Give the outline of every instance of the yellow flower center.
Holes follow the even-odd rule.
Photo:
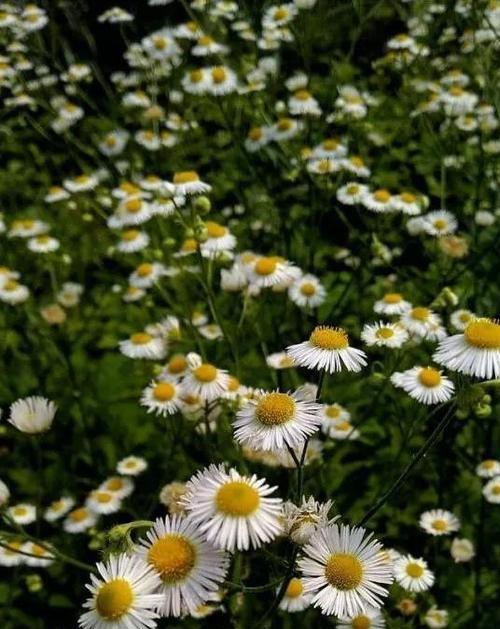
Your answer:
[[[494,485],[491,491],[493,495],[500,495],[500,485]]]
[[[453,86],[449,89],[449,93],[453,96],[461,96],[464,92],[463,88],[459,86]]]
[[[413,309],[412,310],[410,314],[410,315],[412,319],[424,322],[428,319],[430,314],[430,310],[428,308],[422,307],[417,307]]]
[[[307,90],[303,89],[299,90],[294,93],[294,97],[299,100],[304,101],[311,99],[311,95]]]
[[[217,375],[217,368],[209,363],[205,363],[194,369],[193,374],[196,379],[200,382],[204,383],[208,383],[212,382],[216,379]]]
[[[391,194],[387,190],[383,189],[379,189],[374,192],[373,195],[376,201],[383,203],[387,203],[390,199],[391,198]]]
[[[105,504],[111,502],[112,498],[111,494],[110,494],[106,492],[97,492],[93,495],[98,503]]]
[[[222,67],[218,66],[220,67],[213,68],[211,72],[213,82],[217,84],[220,84],[225,82],[227,78],[227,74],[226,70]]]
[[[140,232],[137,230],[128,230],[124,232],[123,232],[121,236],[122,240],[125,241],[130,242],[134,240],[139,236]]]
[[[489,470],[495,467],[496,462],[497,461],[489,459],[491,460],[486,460],[481,463],[481,467],[487,470]]]
[[[75,178],[75,182],[79,184],[83,184],[87,183],[89,179],[88,175],[83,174],[81,175],[80,175]]]
[[[125,181],[127,182],[122,182],[119,187],[120,189],[128,195],[131,195],[136,193],[139,192],[139,188],[135,185],[133,183],[129,182]]]
[[[352,628],[355,629],[370,629],[371,625],[371,621],[369,617],[365,615],[359,615],[352,619],[351,624]]]
[[[168,39],[161,37],[154,37],[153,40],[154,47],[158,50],[163,50],[167,47],[168,43]]]
[[[187,253],[194,252],[198,248],[198,244],[196,240],[193,238],[189,238],[184,241],[181,248],[182,251]]]
[[[168,368],[169,372],[175,374],[181,373],[186,370],[187,364],[186,358],[182,355],[178,355],[171,358],[168,364]]]
[[[182,184],[191,183],[199,181],[199,176],[196,171],[183,171],[174,173],[173,182],[175,184]]]
[[[255,128],[251,128],[248,134],[248,138],[252,141],[257,141],[261,139],[263,135],[263,131],[262,128],[258,127],[253,127]]]
[[[437,219],[433,221],[433,224],[436,229],[441,230],[445,229],[448,225],[448,221],[444,219]]]
[[[255,265],[254,269],[257,274],[262,276],[266,276],[270,275],[274,273],[277,267],[277,259],[270,257],[264,257],[258,259]]]
[[[236,392],[240,386],[240,383],[238,379],[233,376],[230,376],[228,386],[228,390],[231,392]]]
[[[82,507],[73,511],[69,514],[69,518],[74,522],[80,522],[84,520],[88,517],[88,513],[86,509]]]
[[[350,184],[352,185],[348,185],[346,189],[347,193],[348,194],[353,196],[356,195],[359,191],[359,186],[355,184]]]
[[[434,530],[442,532],[447,530],[448,526],[446,521],[442,519],[437,519],[432,522],[432,527]]]
[[[113,477],[106,482],[106,488],[110,491],[114,492],[118,491],[122,489],[124,485],[124,483],[121,479],[117,477]]]
[[[136,272],[138,276],[142,277],[146,277],[152,274],[154,268],[152,264],[148,263],[144,263],[137,267]]]
[[[148,551],[147,560],[160,574],[163,581],[169,583],[175,583],[184,580],[189,574],[195,565],[196,559],[196,551],[194,546],[189,540],[178,534],[167,534],[154,542]]]
[[[383,301],[388,304],[394,304],[399,303],[403,299],[401,294],[397,293],[388,293],[383,297]]]
[[[288,10],[284,7],[280,7],[275,10],[275,11],[273,15],[273,19],[276,21],[280,21],[287,18],[288,16]]]
[[[19,285],[19,284],[16,280],[12,279],[9,279],[4,285],[3,289],[9,291],[13,291],[17,289]]]
[[[208,46],[214,42],[214,40],[209,36],[206,35],[199,38],[198,43],[199,45],[204,46]]]
[[[300,287],[300,291],[304,296],[308,297],[313,296],[316,292],[316,286],[313,284],[309,282],[304,282]]]
[[[388,327],[383,327],[376,331],[376,336],[381,339],[388,339],[394,336],[394,331],[392,328]]]
[[[152,336],[149,334],[142,332],[138,333],[136,333],[132,334],[130,338],[131,342],[135,345],[144,345],[148,343],[152,340]]]
[[[64,502],[63,500],[59,500],[57,501],[53,501],[50,506],[50,509],[53,511],[57,512],[63,509],[64,507]]]
[[[208,221],[204,224],[207,230],[207,233],[210,238],[220,238],[227,234],[227,229],[223,226],[213,221]]]
[[[303,586],[301,580],[298,578],[292,578],[289,583],[286,592],[286,596],[289,598],[297,598],[302,594],[303,590]]]
[[[363,568],[361,562],[355,555],[348,553],[337,553],[331,555],[326,563],[325,570],[325,576],[330,585],[339,590],[344,591],[351,590],[359,586],[362,580],[363,574]]]
[[[203,73],[201,69],[195,69],[190,72],[189,76],[192,83],[198,83],[202,81],[203,77]]]
[[[328,139],[324,141],[323,140],[322,146],[324,150],[329,151],[334,151],[339,145],[339,141],[335,139]]]
[[[257,404],[255,413],[258,421],[267,426],[274,426],[281,425],[288,422],[293,418],[295,411],[295,401],[289,395],[282,393],[274,392],[262,397]]]
[[[128,581],[121,579],[114,579],[101,586],[97,594],[95,604],[97,613],[108,621],[116,620],[122,617],[131,607],[134,599],[133,591]]]
[[[291,357],[287,356],[285,356],[281,358],[279,362],[280,367],[290,367],[294,366],[294,361]]]
[[[336,419],[340,416],[341,412],[341,409],[337,406],[333,406],[333,405],[327,407],[325,412],[328,417],[332,419]]]
[[[418,379],[423,386],[430,388],[438,386],[441,382],[441,376],[439,372],[435,369],[428,367],[421,369],[418,375]]]
[[[171,384],[167,382],[163,382],[156,385],[153,390],[153,395],[156,400],[161,401],[170,401],[174,397],[175,393],[175,387]]]
[[[126,211],[130,213],[136,213],[140,211],[142,206],[142,202],[141,200],[137,198],[133,198],[126,201],[125,206]]]
[[[330,350],[338,350],[347,348],[349,346],[348,335],[344,329],[340,328],[335,328],[323,326],[317,326],[311,334],[309,340],[311,344],[318,348]]]
[[[364,161],[359,157],[352,157],[350,160],[350,162],[353,166],[358,167],[360,168],[364,166]]]
[[[409,563],[406,567],[406,571],[407,575],[413,578],[419,578],[423,575],[424,571],[423,567],[416,563]]]
[[[21,517],[27,515],[28,511],[27,508],[20,506],[13,508],[13,514],[16,516]]]
[[[287,131],[291,129],[293,125],[293,120],[288,118],[282,118],[277,122],[277,127],[279,131]]]
[[[351,425],[349,422],[345,421],[336,425],[335,428],[340,431],[345,432],[351,429]]]
[[[417,197],[413,194],[408,192],[404,192],[400,194],[400,200],[401,200],[405,203],[414,203],[417,199]]]
[[[216,506],[218,511],[226,515],[237,517],[249,516],[257,509],[260,503],[260,497],[258,491],[243,481],[230,481],[221,486],[216,495]]]
[[[491,349],[500,349],[500,323],[494,320],[486,319],[478,319],[470,323],[465,330],[464,337],[468,344],[477,347]]]

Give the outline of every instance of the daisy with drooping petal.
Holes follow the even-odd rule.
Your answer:
[[[121,499],[125,498],[132,494],[135,486],[134,482],[131,478],[127,478],[120,476],[112,476],[101,483],[98,488],[99,491],[107,492],[111,493]]]
[[[146,460],[140,457],[131,455],[120,460],[117,464],[116,470],[120,475],[129,476],[137,476],[148,468],[148,464]]]
[[[148,412],[153,412],[158,415],[164,416],[176,413],[182,407],[182,386],[174,382],[168,381],[152,381],[148,387],[144,391],[139,404],[147,408]]]
[[[441,323],[441,317],[428,308],[418,306],[405,311],[400,318],[400,323],[409,333],[422,339],[435,340],[436,333],[438,333],[438,338],[442,338],[447,335],[444,329],[440,335],[439,334]]]
[[[146,262],[139,265],[129,277],[129,281],[130,285],[139,288],[149,288],[155,284],[164,274],[164,270],[165,268],[163,264],[157,262],[151,263]]]
[[[75,503],[74,499],[70,497],[62,497],[58,500],[53,502],[49,505],[45,511],[44,515],[44,519],[49,522],[53,522],[65,516],[74,505]]]
[[[405,300],[400,293],[386,293],[382,299],[374,303],[374,310],[376,313],[390,316],[395,315],[401,315],[412,307],[411,303]]]
[[[286,611],[290,613],[300,612],[309,607],[313,598],[313,593],[305,593],[301,579],[297,577],[293,577],[289,582],[284,595],[279,605],[279,609]],[[278,587],[276,591],[280,591]]]
[[[417,215],[421,213],[421,201],[418,196],[412,193],[408,192],[403,192],[393,198],[392,203],[395,210],[400,211],[404,214],[409,215]]]
[[[428,366],[426,367],[417,366],[403,372],[396,372],[391,375],[391,382],[397,387],[401,388],[407,392],[411,397],[424,404],[434,404],[447,401],[453,396],[454,390],[453,382],[438,370]]]
[[[212,189],[210,185],[202,181],[196,171],[181,171],[174,173],[173,182],[175,188],[175,195],[181,196],[201,194],[209,192]]]
[[[433,585],[435,578],[433,572],[429,569],[426,561],[421,558],[415,558],[410,555],[399,557],[394,563],[394,577],[397,583],[407,591],[416,592],[422,592],[427,590]]]
[[[500,461],[493,459],[486,459],[479,464],[476,468],[476,473],[479,477],[484,478],[491,478],[496,476],[500,476]]]
[[[189,368],[188,363],[186,357],[182,354],[175,354],[170,358],[168,362],[159,375],[159,380],[178,381],[183,377]]]
[[[435,536],[447,535],[460,529],[460,521],[453,513],[440,509],[435,509],[421,513],[419,524],[422,529],[428,533]]]
[[[195,365],[185,376],[182,381],[183,394],[190,396],[194,396],[199,397],[202,402],[210,402],[220,398],[227,392],[229,384],[229,376],[226,370],[222,370],[209,363],[200,363]]]
[[[342,440],[351,440],[349,441],[357,440],[360,436],[360,431],[356,429],[354,425],[347,421],[340,421],[338,422],[332,422],[329,428],[328,432],[328,436],[333,439]]]
[[[455,562],[456,563],[467,562],[472,560],[475,555],[475,549],[473,543],[469,539],[465,538],[460,538],[456,537],[453,541],[450,548],[450,553]]]
[[[230,251],[236,247],[236,237],[230,232],[228,228],[213,221],[206,221],[204,224],[208,238],[201,244],[200,249],[202,254],[210,257],[211,255],[219,252]]]
[[[308,341],[287,347],[287,352],[294,360],[297,366],[302,366],[312,369],[324,370],[330,373],[338,372],[345,368],[349,371],[359,372],[366,363],[366,353],[350,346],[347,332],[342,328],[338,328],[323,326],[318,326],[313,330]]]
[[[155,337],[145,332],[133,333],[128,340],[120,341],[119,346],[121,353],[130,358],[139,359],[160,360],[165,357],[167,350],[165,340],[159,337]]]
[[[495,379],[500,377],[500,323],[495,320],[484,318],[480,318],[470,322],[462,334],[454,335],[441,340],[433,357],[436,362],[454,371],[480,378]]]
[[[295,366],[294,360],[285,353],[287,352],[277,352],[267,356],[266,361],[267,365],[272,368],[278,370],[291,368]]]
[[[19,399],[10,406],[10,416],[8,421],[21,432],[29,434],[36,434],[44,432],[50,429],[57,410],[56,406],[52,401],[40,396],[33,396],[22,399]]]
[[[219,548],[223,548],[230,551],[257,548],[269,542],[282,533],[281,513],[282,505],[281,498],[269,497],[277,489],[266,484],[265,479],[259,479],[255,476],[241,476],[233,467],[227,472],[223,466],[212,465],[191,478],[187,485],[187,493],[185,497],[186,508],[207,538]]]
[[[292,265],[286,260],[278,256],[262,256],[254,259],[247,265],[246,270],[250,283],[257,288],[268,288],[280,284],[289,280],[293,279]]]
[[[156,626],[156,619],[159,617],[155,610],[161,603],[162,597],[158,592],[158,588],[162,585],[160,579],[150,567],[137,557],[123,554],[117,556],[111,556],[106,563],[97,563],[97,569],[100,576],[90,575],[91,582],[87,587],[92,596],[84,603],[84,608],[89,610],[81,615],[78,622],[81,629],[151,629]]]
[[[380,321],[373,324],[365,324],[361,333],[361,339],[369,346],[396,348],[401,347],[409,338],[408,332],[399,324],[387,323]]]
[[[322,304],[326,297],[326,291],[316,276],[310,274],[306,274],[299,279],[292,283],[288,290],[288,295],[291,301],[300,307],[316,308]]]
[[[283,506],[284,528],[286,533],[294,543],[302,545],[308,542],[311,537],[316,531],[329,525],[335,522],[339,516],[330,519],[328,515],[333,503],[330,500],[325,503],[320,503],[311,496],[306,500],[304,496],[299,506],[289,501],[285,502]]]
[[[11,506],[7,510],[8,514],[16,524],[25,525],[30,524],[36,520],[37,515],[35,506],[27,503],[20,503]]]
[[[460,309],[453,312],[450,316],[450,322],[453,327],[457,330],[462,332],[466,329],[467,325],[477,318],[471,311],[464,309]]]
[[[386,625],[384,618],[380,610],[373,607],[367,606],[364,611],[354,616],[339,618],[339,621],[337,625],[337,629],[384,629]]]
[[[320,406],[314,402],[306,400],[296,393],[292,395],[276,391],[261,395],[257,400],[251,400],[238,411],[233,422],[234,436],[235,440],[242,445],[251,447],[253,449],[268,451],[276,451],[287,446],[294,447],[304,443],[307,437],[316,432],[322,420],[320,414]]]
[[[84,507],[79,507],[68,514],[63,523],[63,527],[64,531],[74,534],[83,532],[95,525],[99,516],[94,512]]]
[[[490,480],[485,484],[483,488],[482,493],[485,499],[489,502],[495,504],[500,504],[500,476],[496,476]]]
[[[176,515],[158,519],[137,548],[137,554],[151,567],[161,580],[159,590],[161,601],[157,608],[163,616],[178,616],[193,609],[209,600],[210,594],[218,588],[225,578],[229,562],[227,555],[207,541],[197,525],[191,518]]]
[[[149,236],[145,232],[134,229],[133,229],[122,232],[120,241],[117,245],[117,250],[123,253],[133,253],[141,250],[147,247],[150,241]]]
[[[313,605],[321,607],[323,614],[341,616],[352,616],[364,612],[367,606],[381,607],[383,598],[387,595],[387,589],[383,586],[390,584],[393,579],[391,565],[381,554],[382,545],[362,528],[334,524],[317,531],[303,549],[304,556],[299,560],[305,592],[314,592]]]

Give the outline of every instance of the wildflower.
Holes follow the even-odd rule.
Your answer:
[[[450,380],[439,371],[429,366],[425,367],[417,366],[403,372],[396,372],[391,375],[391,382],[397,387],[404,389],[411,397],[424,404],[434,404],[447,401],[451,398],[454,392],[454,385]]]
[[[455,538],[451,545],[450,552],[452,557],[456,563],[467,562],[471,560],[475,555],[475,551],[474,546],[471,541],[465,538]]]
[[[120,341],[119,346],[121,353],[131,358],[139,359],[160,360],[165,357],[166,351],[166,343],[163,339],[144,332],[133,333],[127,340]]]
[[[47,508],[44,513],[44,519],[49,522],[53,522],[65,516],[70,510],[74,506],[75,502],[73,498],[64,496],[59,499],[51,503]]]
[[[460,526],[460,522],[456,516],[451,512],[440,509],[435,509],[421,514],[419,522],[420,527],[426,532],[434,536],[446,535],[459,530]]]
[[[313,597],[313,594],[304,592],[303,584],[301,579],[297,577],[293,577],[289,582],[285,591],[285,593],[279,605],[279,608],[290,613],[293,613],[302,611],[309,607]]]
[[[399,348],[408,340],[409,336],[406,330],[400,324],[387,324],[381,321],[373,324],[365,324],[361,334],[361,339],[369,346],[373,346],[395,348]]]
[[[320,503],[311,496],[307,499],[303,496],[301,502],[298,506],[290,502],[285,502],[283,506],[285,533],[296,543],[302,545],[308,542],[313,534],[318,530],[332,524],[337,518],[329,519],[328,514],[332,506],[332,502]]]
[[[75,534],[83,532],[92,527],[96,524],[98,517],[96,513],[84,507],[79,507],[68,513],[63,523],[63,530],[69,533]]]
[[[36,520],[36,506],[26,503],[19,503],[9,507],[7,510],[8,515],[13,519],[16,524],[25,525],[30,524]]]
[[[420,592],[428,590],[433,584],[435,579],[433,574],[428,568],[427,562],[420,558],[415,558],[410,555],[400,557],[394,562],[394,574],[396,582],[407,591],[416,592]]]
[[[164,416],[175,413],[182,407],[182,387],[173,382],[167,381],[160,381],[158,382],[152,381],[144,391],[140,401],[140,404],[148,409],[148,412],[153,412],[158,415]]]
[[[485,484],[482,491],[484,497],[487,502],[495,504],[500,504],[500,476],[494,477]]]
[[[30,434],[36,434],[44,432],[50,429],[57,409],[56,405],[51,401],[45,398],[38,396],[32,396],[23,399],[19,399],[11,405],[9,421],[12,425],[22,432]]]
[[[146,470],[148,466],[148,464],[146,460],[140,457],[131,455],[122,459],[117,463],[116,470],[119,474],[126,476],[137,476]]]

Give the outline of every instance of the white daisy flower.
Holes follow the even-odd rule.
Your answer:
[[[369,191],[363,196],[362,202],[365,207],[370,210],[379,213],[387,213],[393,211],[393,198],[390,192],[385,189],[378,189],[373,192]]]
[[[204,363],[196,361],[190,370],[184,377],[182,381],[183,391],[184,395],[197,397],[203,402],[208,403],[220,398],[227,392],[229,384],[229,376],[226,370],[222,370],[209,363]]]
[[[311,496],[307,500],[304,496],[299,507],[290,501],[284,502],[283,509],[284,527],[286,535],[288,535],[293,542],[302,545],[308,542],[313,534],[318,530],[327,526],[337,520],[339,516],[329,519],[328,515],[333,503],[330,500],[325,503],[320,503]]]
[[[7,504],[9,500],[10,496],[10,491],[8,487],[4,481],[0,479],[0,507],[1,507]]]
[[[339,138],[328,138],[323,141],[312,150],[312,158],[320,160],[324,159],[327,160],[339,160],[347,155],[347,147]]]
[[[440,509],[435,509],[421,513],[419,521],[419,526],[425,531],[431,535],[436,536],[447,535],[460,529],[460,521],[453,513]]]
[[[228,94],[235,91],[237,88],[238,83],[236,74],[226,66],[214,66],[207,69],[208,75],[208,84],[206,88],[206,92],[215,96],[220,96]]]
[[[210,76],[208,70],[203,68],[198,68],[193,70],[192,70],[185,74],[182,80],[182,87],[187,93],[194,94],[205,94],[210,83]]]
[[[412,308],[411,303],[405,300],[403,296],[399,293],[386,293],[382,299],[375,302],[374,307],[374,311],[379,314],[383,314],[388,316],[397,315],[401,315]]]
[[[435,578],[433,572],[429,569],[426,561],[421,558],[415,558],[410,555],[405,555],[395,560],[394,565],[394,577],[397,583],[406,590],[412,592],[422,592],[427,590],[433,585]]]
[[[462,332],[466,329],[467,325],[477,318],[471,311],[464,309],[460,309],[453,312],[450,316],[450,322],[453,327],[457,330]]]
[[[324,301],[326,297],[326,291],[316,276],[309,274],[305,274],[291,285],[288,290],[288,295],[291,301],[298,306],[303,308],[305,307],[314,308],[320,306]]]
[[[394,209],[403,213],[407,215],[417,215],[421,213],[421,201],[418,196],[412,193],[408,192],[403,192],[393,197],[392,202]]]
[[[174,173],[173,182],[175,188],[175,194],[180,196],[201,194],[209,192],[212,189],[210,185],[202,181],[196,171],[181,171]]]
[[[339,618],[339,621],[337,625],[337,629],[384,629],[386,625],[384,618],[380,610],[368,605],[364,611],[354,616],[349,617]]]
[[[300,115],[320,116],[322,112],[318,102],[307,89],[299,89],[288,99],[288,107],[291,114],[295,116]]]
[[[109,492],[121,499],[128,497],[133,491],[135,486],[133,479],[119,476],[112,476],[101,483],[98,488],[98,491]]]
[[[97,176],[93,174],[89,175],[85,174],[82,174],[73,178],[64,180],[63,185],[68,191],[72,193],[83,192],[88,191],[93,189],[97,186],[99,182]]]
[[[149,236],[145,232],[134,229],[133,229],[122,232],[120,241],[117,245],[117,250],[123,253],[132,253],[140,251],[147,247],[150,241]]]
[[[276,451],[287,446],[294,447],[304,443],[307,437],[316,432],[321,422],[320,406],[314,402],[304,400],[300,395],[283,393],[277,391],[261,395],[257,400],[251,400],[238,411],[233,422],[234,438],[241,445],[264,451]]]
[[[269,135],[271,139],[279,142],[288,140],[294,137],[301,130],[302,126],[300,122],[291,118],[285,117],[281,117],[269,130]]]
[[[324,370],[330,373],[338,372],[345,368],[349,371],[359,372],[366,363],[366,353],[350,346],[348,335],[344,329],[324,326],[318,326],[313,330],[308,341],[287,347],[287,352],[294,360],[297,366],[302,366],[312,369]]]
[[[279,605],[279,609],[292,613],[300,612],[309,607],[313,598],[313,594],[304,592],[303,584],[301,579],[297,577],[293,577],[289,582],[284,595]]]
[[[11,405],[10,412],[9,422],[20,431],[29,434],[36,434],[44,432],[50,429],[57,410],[56,405],[51,401],[43,397],[37,396],[31,396],[26,398],[18,400]]]
[[[267,365],[272,368],[278,370],[291,368],[295,366],[293,359],[288,356],[285,352],[277,352],[267,356],[266,361]]]
[[[250,477],[241,475],[232,467],[227,473],[223,466],[212,465],[189,479],[185,501],[187,510],[209,540],[219,547],[230,551],[257,548],[269,542],[282,533],[281,513],[282,505],[281,498],[269,497],[277,489],[266,484],[265,479],[258,479],[254,474]]]
[[[316,532],[303,550],[304,556],[298,561],[305,592],[314,592],[313,605],[321,607],[323,614],[341,616],[352,616],[364,612],[368,605],[380,608],[383,597],[387,596],[387,589],[383,586],[393,581],[391,565],[382,555],[382,545],[377,541],[372,539],[372,534],[366,535],[366,529],[333,524]]]
[[[265,127],[252,127],[249,131],[244,144],[245,148],[248,152],[254,152],[269,143],[270,139],[271,139],[269,129]]]
[[[74,505],[75,503],[74,499],[70,497],[61,497],[60,499],[51,503],[47,508],[44,513],[44,519],[49,522],[53,522],[61,518],[67,514]]]
[[[307,167],[308,172],[320,175],[325,175],[340,172],[340,163],[338,160],[330,158],[323,158],[321,159],[312,159],[308,162]]]
[[[225,252],[233,250],[236,246],[237,241],[234,235],[230,232],[228,228],[213,221],[206,221],[204,224],[207,237],[200,246],[201,253],[208,257],[220,252]]]
[[[55,560],[55,556],[47,550],[35,542],[27,541],[21,547],[21,551],[34,556],[26,556],[24,559],[26,565],[32,567],[49,567]]]
[[[450,553],[456,564],[457,563],[466,562],[471,561],[475,554],[475,549],[473,543],[469,540],[465,538],[455,538],[452,543],[450,549]]]
[[[348,182],[348,183],[339,188],[336,193],[336,198],[342,203],[346,205],[353,205],[360,204],[364,196],[367,192],[368,188],[366,185],[355,182]]]
[[[202,325],[198,327],[198,331],[200,335],[207,339],[212,340],[223,338],[223,333],[221,328],[216,324],[212,323],[210,324]]]
[[[289,280],[293,279],[292,265],[286,260],[278,256],[261,256],[253,259],[250,263],[245,266],[245,270],[250,283],[257,288],[268,288],[280,284]]]
[[[132,303],[141,300],[146,295],[146,291],[144,289],[140,289],[132,286],[128,286],[122,296],[122,300],[127,303]]]
[[[148,221],[152,218],[152,214],[150,206],[146,201],[138,196],[131,196],[122,200],[116,212],[109,217],[107,221],[107,226],[114,229],[130,226],[136,226],[144,223]]]
[[[342,168],[352,174],[354,174],[360,177],[370,177],[371,172],[366,166],[364,161],[358,156],[354,156],[341,160],[341,164]]]
[[[65,189],[59,186],[52,186],[48,189],[47,193],[43,200],[48,203],[52,203],[67,199],[71,196]]]
[[[184,392],[182,386],[172,381],[152,381],[148,387],[144,391],[140,400],[140,404],[147,408],[148,412],[153,412],[158,415],[164,416],[174,414],[179,411],[182,405],[182,397]]]
[[[457,220],[452,213],[445,210],[438,210],[429,213],[421,217],[422,220],[421,225],[423,231],[432,236],[441,236],[453,234],[457,230],[458,226]]]
[[[483,488],[482,493],[485,499],[490,503],[496,504],[500,504],[500,476],[496,476],[490,480],[485,484]]]
[[[121,499],[117,494],[99,489],[92,492],[87,499],[85,505],[88,509],[98,514],[110,514],[119,511],[121,507]]]
[[[128,340],[120,341],[119,348],[122,354],[130,358],[154,360],[161,360],[165,357],[167,349],[166,343],[164,339],[152,335],[145,332],[133,333]]]
[[[161,580],[159,591],[162,600],[156,609],[164,616],[180,616],[187,611],[191,611],[208,600],[213,592],[218,588],[225,578],[229,562],[226,553],[214,547],[204,536],[197,525],[191,518],[174,515],[173,517],[158,518],[152,528],[147,532],[146,539],[141,540],[137,548],[138,556],[150,565]]]
[[[454,335],[441,340],[433,357],[436,362],[454,371],[481,378],[492,379],[500,378],[500,325],[497,321],[486,318],[481,318],[471,321],[462,334]]]
[[[380,321],[373,324],[365,324],[361,333],[361,339],[369,346],[396,348],[401,347],[409,338],[408,332],[399,324],[387,323]]]
[[[322,421],[321,430],[327,436],[332,426],[341,422],[349,421],[351,416],[349,412],[344,407],[337,403],[330,404],[322,404]]]
[[[3,542],[5,546],[0,546],[0,566],[6,567],[10,567],[19,566],[25,563],[26,557],[19,552],[22,550],[22,542],[13,540]]]
[[[16,524],[25,525],[30,524],[36,520],[37,516],[36,507],[33,505],[26,503],[19,503],[9,507],[7,510],[7,514],[13,519]]]
[[[204,35],[198,39],[196,44],[191,50],[191,54],[194,56],[200,56],[202,57],[210,55],[220,55],[227,54],[228,50],[227,46],[222,45],[215,41],[211,36]]]
[[[329,428],[328,432],[328,436],[333,439],[340,440],[357,440],[360,436],[360,431],[353,426],[350,422],[346,421],[339,421],[337,422],[332,422]]]
[[[168,362],[159,375],[159,380],[177,381],[188,371],[189,367],[187,359],[185,355],[181,354],[175,354],[170,358]]]
[[[269,29],[275,29],[289,23],[297,14],[297,7],[292,3],[283,3],[285,4],[273,5],[267,8],[262,17],[262,26],[264,30]]]
[[[83,532],[92,527],[97,523],[98,518],[98,514],[84,507],[79,507],[68,514],[63,523],[63,528],[65,532],[75,534]]]
[[[43,234],[29,239],[27,245],[28,249],[36,253],[48,253],[56,251],[59,248],[60,244],[58,240],[46,234]]]
[[[164,274],[164,270],[165,268],[163,264],[157,262],[149,263],[146,262],[139,265],[129,277],[129,281],[130,285],[139,288],[151,288]]]
[[[15,279],[11,279],[0,285],[0,301],[1,301],[10,305],[16,305],[24,302],[30,297],[30,292],[27,287],[19,283]]]
[[[481,462],[476,468],[476,473],[479,477],[484,478],[491,478],[496,476],[500,476],[500,461],[493,459],[486,459]]]
[[[424,404],[434,404],[444,402],[448,400],[453,396],[454,390],[453,382],[447,377],[442,375],[442,372],[431,367],[426,367],[416,366],[403,372],[396,372],[391,375],[391,382],[397,387],[401,388],[407,392],[411,397]]]
[[[106,563],[97,563],[98,576],[91,574],[91,582],[87,587],[92,595],[84,604],[84,608],[90,610],[81,615],[78,622],[81,629],[150,629],[155,627],[158,616],[156,609],[161,603],[162,597],[158,592],[161,582],[160,578],[150,567],[137,557],[123,554],[117,556],[111,556]]]
[[[448,626],[448,612],[445,610],[439,609],[438,610],[436,606],[432,606],[427,612],[424,617],[424,621],[426,625],[432,629],[441,629]]]
[[[168,29],[162,29],[143,38],[141,42],[142,47],[151,58],[158,61],[164,61],[180,54],[181,50],[175,40],[172,32]]]
[[[146,460],[140,457],[131,455],[122,459],[117,463],[116,470],[119,474],[126,476],[137,476],[143,472],[148,468],[148,464]]]
[[[400,318],[400,324],[411,334],[423,339],[433,340],[433,335],[440,329],[441,323],[441,317],[430,309],[426,307],[417,306],[405,311]],[[444,331],[439,338],[442,338],[442,334],[447,335]]]
[[[10,238],[14,237],[29,238],[43,234],[49,230],[49,225],[43,221],[35,219],[19,219],[12,222],[8,234]]]
[[[129,133],[122,129],[117,129],[107,134],[99,144],[98,147],[103,154],[107,156],[116,156],[123,152],[128,141],[129,137]]]

